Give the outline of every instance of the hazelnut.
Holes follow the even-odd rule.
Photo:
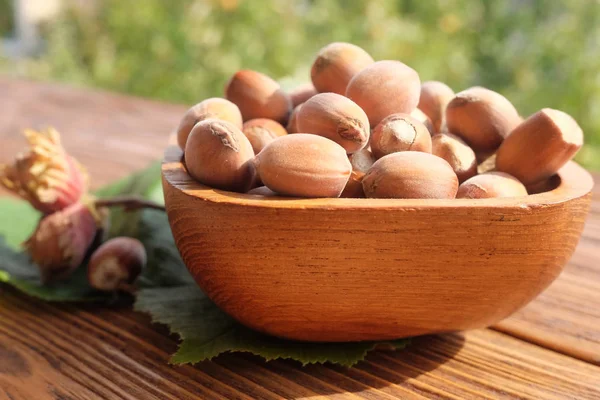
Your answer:
[[[284,195],[304,197],[339,197],[347,182],[352,171],[352,167],[343,147],[328,139],[317,135],[298,133],[277,138],[263,149],[255,158],[256,167],[264,185],[276,192]]]
[[[473,87],[457,94],[448,104],[446,110],[446,120],[448,131],[460,137],[473,149],[480,160],[487,157],[498,148],[506,136],[519,124],[520,118],[514,106],[502,95],[488,89],[480,87]]]
[[[415,70],[400,62],[387,60],[373,63],[355,75],[349,83],[346,92],[346,96],[358,104],[365,112],[369,118],[371,127],[374,127],[386,117],[395,113],[403,113],[410,114],[416,107],[419,101],[420,93],[420,81],[419,76]]]
[[[245,192],[253,186],[255,177],[252,161],[254,154],[251,144],[242,131],[229,122],[213,119],[208,119],[195,125],[188,138],[185,150],[185,163],[190,176],[200,182],[209,186],[225,190]]]
[[[349,156],[349,159],[352,166],[352,173],[340,197],[345,198],[364,198],[365,196],[362,185],[362,180],[365,174],[371,167],[374,163],[376,161],[370,150],[366,149],[362,149]]]
[[[365,51],[361,48],[355,45],[348,43],[336,42],[328,45],[320,50],[311,68],[311,78],[314,86],[318,92],[331,92],[344,95],[349,82],[355,75],[366,67],[374,62],[373,58]]]
[[[294,108],[290,116],[288,123],[286,127],[287,132],[291,134],[292,133],[299,133],[300,131],[298,130],[297,123],[297,116],[302,104],[300,104]]]
[[[318,93],[312,83],[307,83],[302,85],[301,85],[292,90],[289,94],[292,104],[294,108],[303,103]]]
[[[548,108],[545,108],[531,116],[514,129],[497,151],[496,158],[496,169],[514,176],[527,186],[548,178],[554,174],[574,156],[583,144],[583,132],[575,120],[564,112]]]
[[[477,173],[480,174],[493,171],[495,170],[496,154],[497,153],[493,153],[493,154],[486,158],[480,163],[479,164],[477,168]]]
[[[255,154],[258,154],[266,145],[279,136],[287,135],[286,129],[276,121],[264,118],[257,118],[245,122],[243,126],[243,132],[250,142]]]
[[[500,172],[490,172],[474,176],[462,183],[459,188],[457,194],[457,198],[470,199],[496,198],[503,197],[512,197],[527,196],[527,191],[525,186],[514,177],[508,174]]]
[[[455,197],[458,187],[458,179],[451,166],[444,160],[429,153],[410,151],[389,154],[376,161],[364,177],[362,182],[365,195],[369,198],[386,198],[451,199]]]
[[[129,285],[131,285],[139,275],[146,264],[147,258],[146,252],[141,242],[137,239],[126,237],[117,237],[106,242],[93,252],[88,265],[88,282],[94,289],[105,291],[110,291],[122,289],[127,290]]]
[[[389,116],[380,122],[373,131],[370,143],[373,154],[377,159],[391,153],[403,151],[419,151],[431,153],[432,145],[431,136],[429,130],[419,121],[407,114],[397,113]]]
[[[296,117],[296,126],[301,133],[311,133],[325,137],[332,140],[340,145],[350,154],[362,148],[368,143],[370,131],[368,117],[361,108],[349,99],[341,95],[333,93],[322,93],[314,96],[303,104]]]
[[[186,112],[177,129],[177,141],[179,146],[184,149],[188,137],[193,127],[199,122],[208,119],[220,119],[231,123],[241,130],[242,126],[242,116],[238,107],[233,103],[225,99],[219,98],[209,98],[193,106]]]
[[[267,197],[278,196],[278,194],[273,191],[265,186],[259,186],[248,191],[247,194],[258,195]]]
[[[436,133],[441,132],[445,124],[445,113],[448,103],[453,99],[455,95],[452,89],[442,82],[434,81],[428,81],[422,83],[421,88],[420,97],[418,107],[421,111],[429,117],[433,125],[433,132]]]
[[[460,138],[450,133],[440,133],[432,136],[432,154],[444,159],[448,162],[456,174],[461,183],[477,174],[477,162],[475,154],[471,148]]]
[[[252,70],[241,70],[236,73],[227,84],[225,90],[226,98],[236,104],[240,110],[244,121],[256,118],[266,118],[275,120],[281,123],[286,123],[292,107],[291,98],[283,91],[278,83],[266,75]]]
[[[418,108],[416,108],[411,112],[410,116],[414,118],[426,126],[426,127],[430,133],[432,135],[436,133],[436,131],[430,118],[422,111]]]

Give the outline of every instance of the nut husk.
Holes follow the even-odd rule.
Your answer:
[[[377,158],[396,152],[405,151],[419,151],[431,153],[432,147],[432,142],[429,130],[419,121],[407,114],[397,113],[389,116],[380,122],[372,132],[372,137],[370,142],[373,155]]]
[[[251,188],[255,181],[255,173],[252,162],[254,152],[250,143],[242,131],[229,122],[213,119],[208,119],[195,125],[190,134],[185,149],[185,163],[189,174],[199,182],[212,187],[230,191],[245,192]]]
[[[514,129],[498,150],[496,154],[496,169],[514,176],[527,186],[548,178],[554,174],[576,154],[583,144],[583,132],[575,120],[563,111],[545,108],[531,116]]]
[[[286,129],[276,121],[264,118],[257,118],[245,122],[243,126],[243,132],[250,142],[255,154],[257,154],[269,143],[279,136],[287,135]]]
[[[367,145],[370,133],[368,117],[361,108],[349,99],[341,95],[333,93],[322,93],[314,96],[303,104],[296,117],[296,126],[301,133],[311,133],[325,137],[339,144],[350,154],[361,149]]]
[[[451,166],[443,159],[428,153],[411,151],[407,151],[389,154],[376,161],[364,177],[362,182],[365,195],[369,198],[404,198],[427,199],[451,199],[455,197],[458,187],[458,179]]]
[[[527,196],[527,191],[524,185],[511,175],[501,172],[489,172],[472,177],[461,184],[457,193],[457,198],[468,199],[498,198],[503,197],[514,197]]]
[[[220,119],[231,123],[239,129],[242,129],[242,116],[238,107],[233,103],[228,100],[221,98],[209,98],[191,107],[184,115],[177,129],[177,141],[179,146],[184,149],[188,137],[194,125],[201,121],[208,119]]]
[[[460,138],[450,133],[440,133],[432,136],[432,154],[433,154],[447,161],[453,169],[461,183],[477,174],[477,162],[475,154],[471,148]]]
[[[410,114],[418,105],[420,94],[420,81],[418,73],[413,69],[398,61],[383,60],[373,63],[355,75],[349,83],[345,95],[352,100],[362,108],[368,116],[371,127],[375,127],[378,123],[391,114],[400,113]]]
[[[504,139],[520,122],[520,118],[516,109],[505,97],[498,93],[482,87],[473,87],[457,94],[448,104],[446,110],[446,121],[449,132],[461,137],[475,152],[480,160],[487,157],[498,148]]]
[[[455,95],[452,89],[444,83],[437,81],[427,81],[422,83],[418,107],[424,114],[428,116],[432,123],[433,127],[433,132],[437,133],[441,132],[445,124],[445,113],[448,103],[453,99]]]
[[[349,82],[355,75],[366,67],[374,62],[373,58],[365,51],[361,48],[353,44],[340,42],[335,42],[326,46],[319,51],[311,69],[311,78],[314,86],[319,93],[330,92],[344,95]]]
[[[259,175],[265,186],[279,194],[302,197],[339,197],[345,186],[352,171],[352,167],[343,147],[328,139],[317,135],[300,133],[279,137],[264,148],[255,158],[255,164]]]
[[[225,90],[226,98],[237,105],[241,112],[244,121],[257,118],[266,118],[275,120],[283,124],[287,122],[292,106],[291,98],[283,91],[278,83],[266,75],[252,70],[241,70],[236,73],[227,84]]]

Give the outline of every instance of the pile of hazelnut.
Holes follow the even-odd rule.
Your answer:
[[[186,112],[177,130],[178,145],[184,150],[184,161],[189,175],[200,183],[219,189],[267,196],[385,198],[479,198],[523,196],[549,187],[546,183],[580,149],[584,134],[574,119],[561,111],[545,108],[525,119],[521,118],[514,106],[501,94],[482,87],[473,87],[456,94],[443,82],[431,81],[422,83],[416,71],[399,61],[375,61],[364,49],[348,43],[332,43],[320,50],[311,68],[311,82],[287,94],[274,80],[259,72],[244,70],[237,72],[226,85],[225,98],[210,98],[195,105]]]

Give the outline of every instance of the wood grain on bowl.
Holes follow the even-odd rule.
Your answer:
[[[556,278],[571,255],[580,236],[589,206],[593,181],[589,174],[572,161],[560,171],[561,184],[551,192],[518,198],[473,200],[323,199],[267,199],[213,189],[192,181],[181,162],[181,149],[172,145],[166,152],[162,171],[167,211],[176,243],[186,264],[200,286],[217,305],[249,327],[281,337],[314,341],[347,341],[387,339],[488,326],[506,317],[532,300]]]

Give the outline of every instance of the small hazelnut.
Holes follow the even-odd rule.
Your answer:
[[[562,111],[546,108],[531,116],[515,128],[502,144],[496,154],[496,169],[514,176],[526,185],[530,185],[546,179],[554,174],[574,156],[583,144],[583,132],[575,120],[570,116]]]
[[[341,95],[333,93],[320,93],[303,103],[296,117],[296,126],[301,133],[310,133],[322,136],[332,140],[342,146],[350,154],[365,147],[368,142],[370,133],[368,117],[362,109],[351,100]]]
[[[255,154],[258,154],[266,145],[279,136],[287,135],[286,129],[276,121],[264,118],[257,118],[245,122],[243,126],[243,132],[250,142]]]
[[[122,289],[127,289],[137,278],[146,264],[147,258],[145,249],[141,242],[137,239],[126,237],[117,237],[106,242],[93,252],[88,265],[88,282],[94,289],[105,291],[112,291]]]
[[[373,58],[365,51],[361,48],[353,44],[340,42],[336,42],[328,45],[320,50],[311,68],[311,78],[314,86],[319,93],[330,92],[344,95],[349,82],[355,75],[366,67],[374,62]]]
[[[292,104],[294,108],[303,103],[318,93],[312,83],[307,83],[302,85],[301,85],[292,90],[289,94]]]
[[[376,62],[368,66],[354,76],[349,83],[345,95],[352,100],[362,108],[368,116],[371,127],[375,127],[378,123],[391,114],[400,113],[410,114],[416,107],[419,101],[420,93],[420,81],[418,73],[413,69],[398,61],[385,60]]]
[[[279,194],[302,197],[339,197],[345,186],[352,171],[352,167],[343,147],[331,140],[318,135],[298,133],[279,137],[266,146],[255,158],[255,164],[259,175],[265,186]]]
[[[501,172],[490,172],[478,175],[471,178],[462,183],[458,189],[457,198],[466,199],[500,198],[501,197],[514,197],[527,196],[527,191],[524,185],[511,175]]]
[[[397,113],[387,117],[379,123],[373,131],[370,143],[373,154],[377,159],[391,153],[403,151],[419,151],[431,153],[432,145],[431,136],[429,130],[419,121],[407,114]]]
[[[193,127],[199,122],[208,119],[220,119],[231,123],[240,129],[242,128],[242,116],[238,107],[233,103],[225,99],[219,98],[209,98],[193,106],[186,112],[177,129],[177,141],[179,146],[184,149],[188,137]]]
[[[453,169],[461,183],[477,174],[477,162],[475,154],[471,148],[460,138],[450,133],[440,133],[432,136],[432,154],[442,158],[448,162]]]
[[[295,133],[299,133],[300,131],[298,130],[297,123],[297,116],[302,104],[300,104],[294,108],[290,116],[286,129],[289,134]]]
[[[246,192],[254,185],[255,177],[252,161],[254,157],[254,152],[251,144],[242,131],[229,122],[213,119],[208,119],[195,125],[191,132],[186,144],[185,153],[185,164],[191,177],[204,184],[219,189],[242,192]]]
[[[362,185],[362,180],[365,174],[371,167],[374,163],[376,161],[370,150],[366,149],[362,149],[349,156],[349,159],[352,166],[352,173],[340,197],[345,198],[364,198],[365,196]]]
[[[241,70],[236,73],[227,84],[225,90],[226,98],[238,106],[245,121],[256,118],[266,118],[275,120],[283,124],[287,122],[292,106],[291,98],[283,91],[278,83],[266,75],[252,70]]]
[[[369,198],[395,198],[436,199],[454,199],[458,188],[458,179],[451,166],[443,159],[428,153],[411,151],[405,151],[386,155],[375,162],[364,177],[362,182],[365,195]]]
[[[452,89],[442,82],[433,81],[422,82],[418,109],[419,109],[430,118],[433,126],[433,132],[437,133],[441,132],[445,124],[445,113],[448,103],[453,99],[455,95]]]
[[[434,128],[433,124],[430,118],[422,111],[418,108],[416,108],[411,112],[410,116],[414,118],[426,126],[431,135],[435,134],[436,132]]]

